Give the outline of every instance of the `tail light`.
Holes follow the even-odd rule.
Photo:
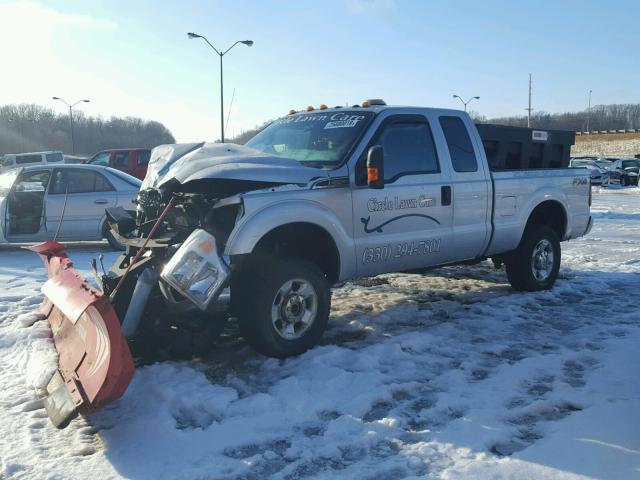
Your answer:
[[[589,191],[588,200],[588,204],[591,208],[592,202],[592,183],[590,178],[589,183]]]

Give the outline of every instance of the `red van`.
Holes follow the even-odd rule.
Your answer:
[[[121,148],[105,150],[97,153],[85,163],[97,165],[108,166],[125,172],[141,180],[145,177],[150,157],[150,150],[143,148]]]

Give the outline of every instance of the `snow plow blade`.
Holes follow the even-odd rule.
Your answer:
[[[93,287],[74,269],[71,261],[66,254],[64,245],[51,240],[43,243],[25,248],[38,254],[46,266],[49,279],[41,288],[46,297],[39,311],[49,320],[53,335],[54,344],[59,356],[58,369],[47,386],[47,395],[43,403],[52,422],[57,428],[64,428],[78,413],[84,414],[93,412],[121,397],[127,388],[134,374],[133,360],[127,343],[121,331],[119,319],[107,297]]]

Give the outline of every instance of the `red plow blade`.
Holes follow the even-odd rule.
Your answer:
[[[64,252],[65,246],[52,240],[26,248],[40,255],[47,268],[49,278],[42,288],[46,298],[39,311],[48,318],[52,330],[55,347],[59,355],[58,370],[47,386],[48,395],[44,401],[50,420],[59,428],[63,428],[79,413],[90,413],[121,397],[130,383],[134,373],[133,360],[126,341],[121,331],[119,320],[108,298],[88,284],[86,280],[74,269],[71,261]]]

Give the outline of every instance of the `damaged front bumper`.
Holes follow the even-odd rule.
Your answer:
[[[229,267],[218,253],[215,237],[204,230],[198,229],[192,233],[171,258],[162,271],[161,278],[181,294],[190,300],[204,312],[210,303],[216,299],[226,284],[230,274]]]
[[[195,308],[205,311],[218,298],[228,282],[230,271],[225,261],[218,253],[215,237],[200,228],[191,233],[163,267],[163,262],[154,262],[148,255],[141,259],[129,273],[138,277],[135,281],[131,280],[126,290],[119,291],[115,302],[126,307],[121,312],[122,326],[110,297],[92,287],[74,268],[62,244],[50,241],[27,248],[40,256],[46,267],[49,278],[42,288],[46,298],[40,309],[41,315],[49,320],[59,358],[57,370],[48,385],[44,405],[53,424],[62,429],[78,414],[91,413],[123,396],[134,374],[134,365],[127,339],[135,336],[148,303],[160,301],[158,294],[151,299],[150,294],[155,289],[160,292],[173,289]],[[111,280],[120,280],[127,275],[122,275]]]

